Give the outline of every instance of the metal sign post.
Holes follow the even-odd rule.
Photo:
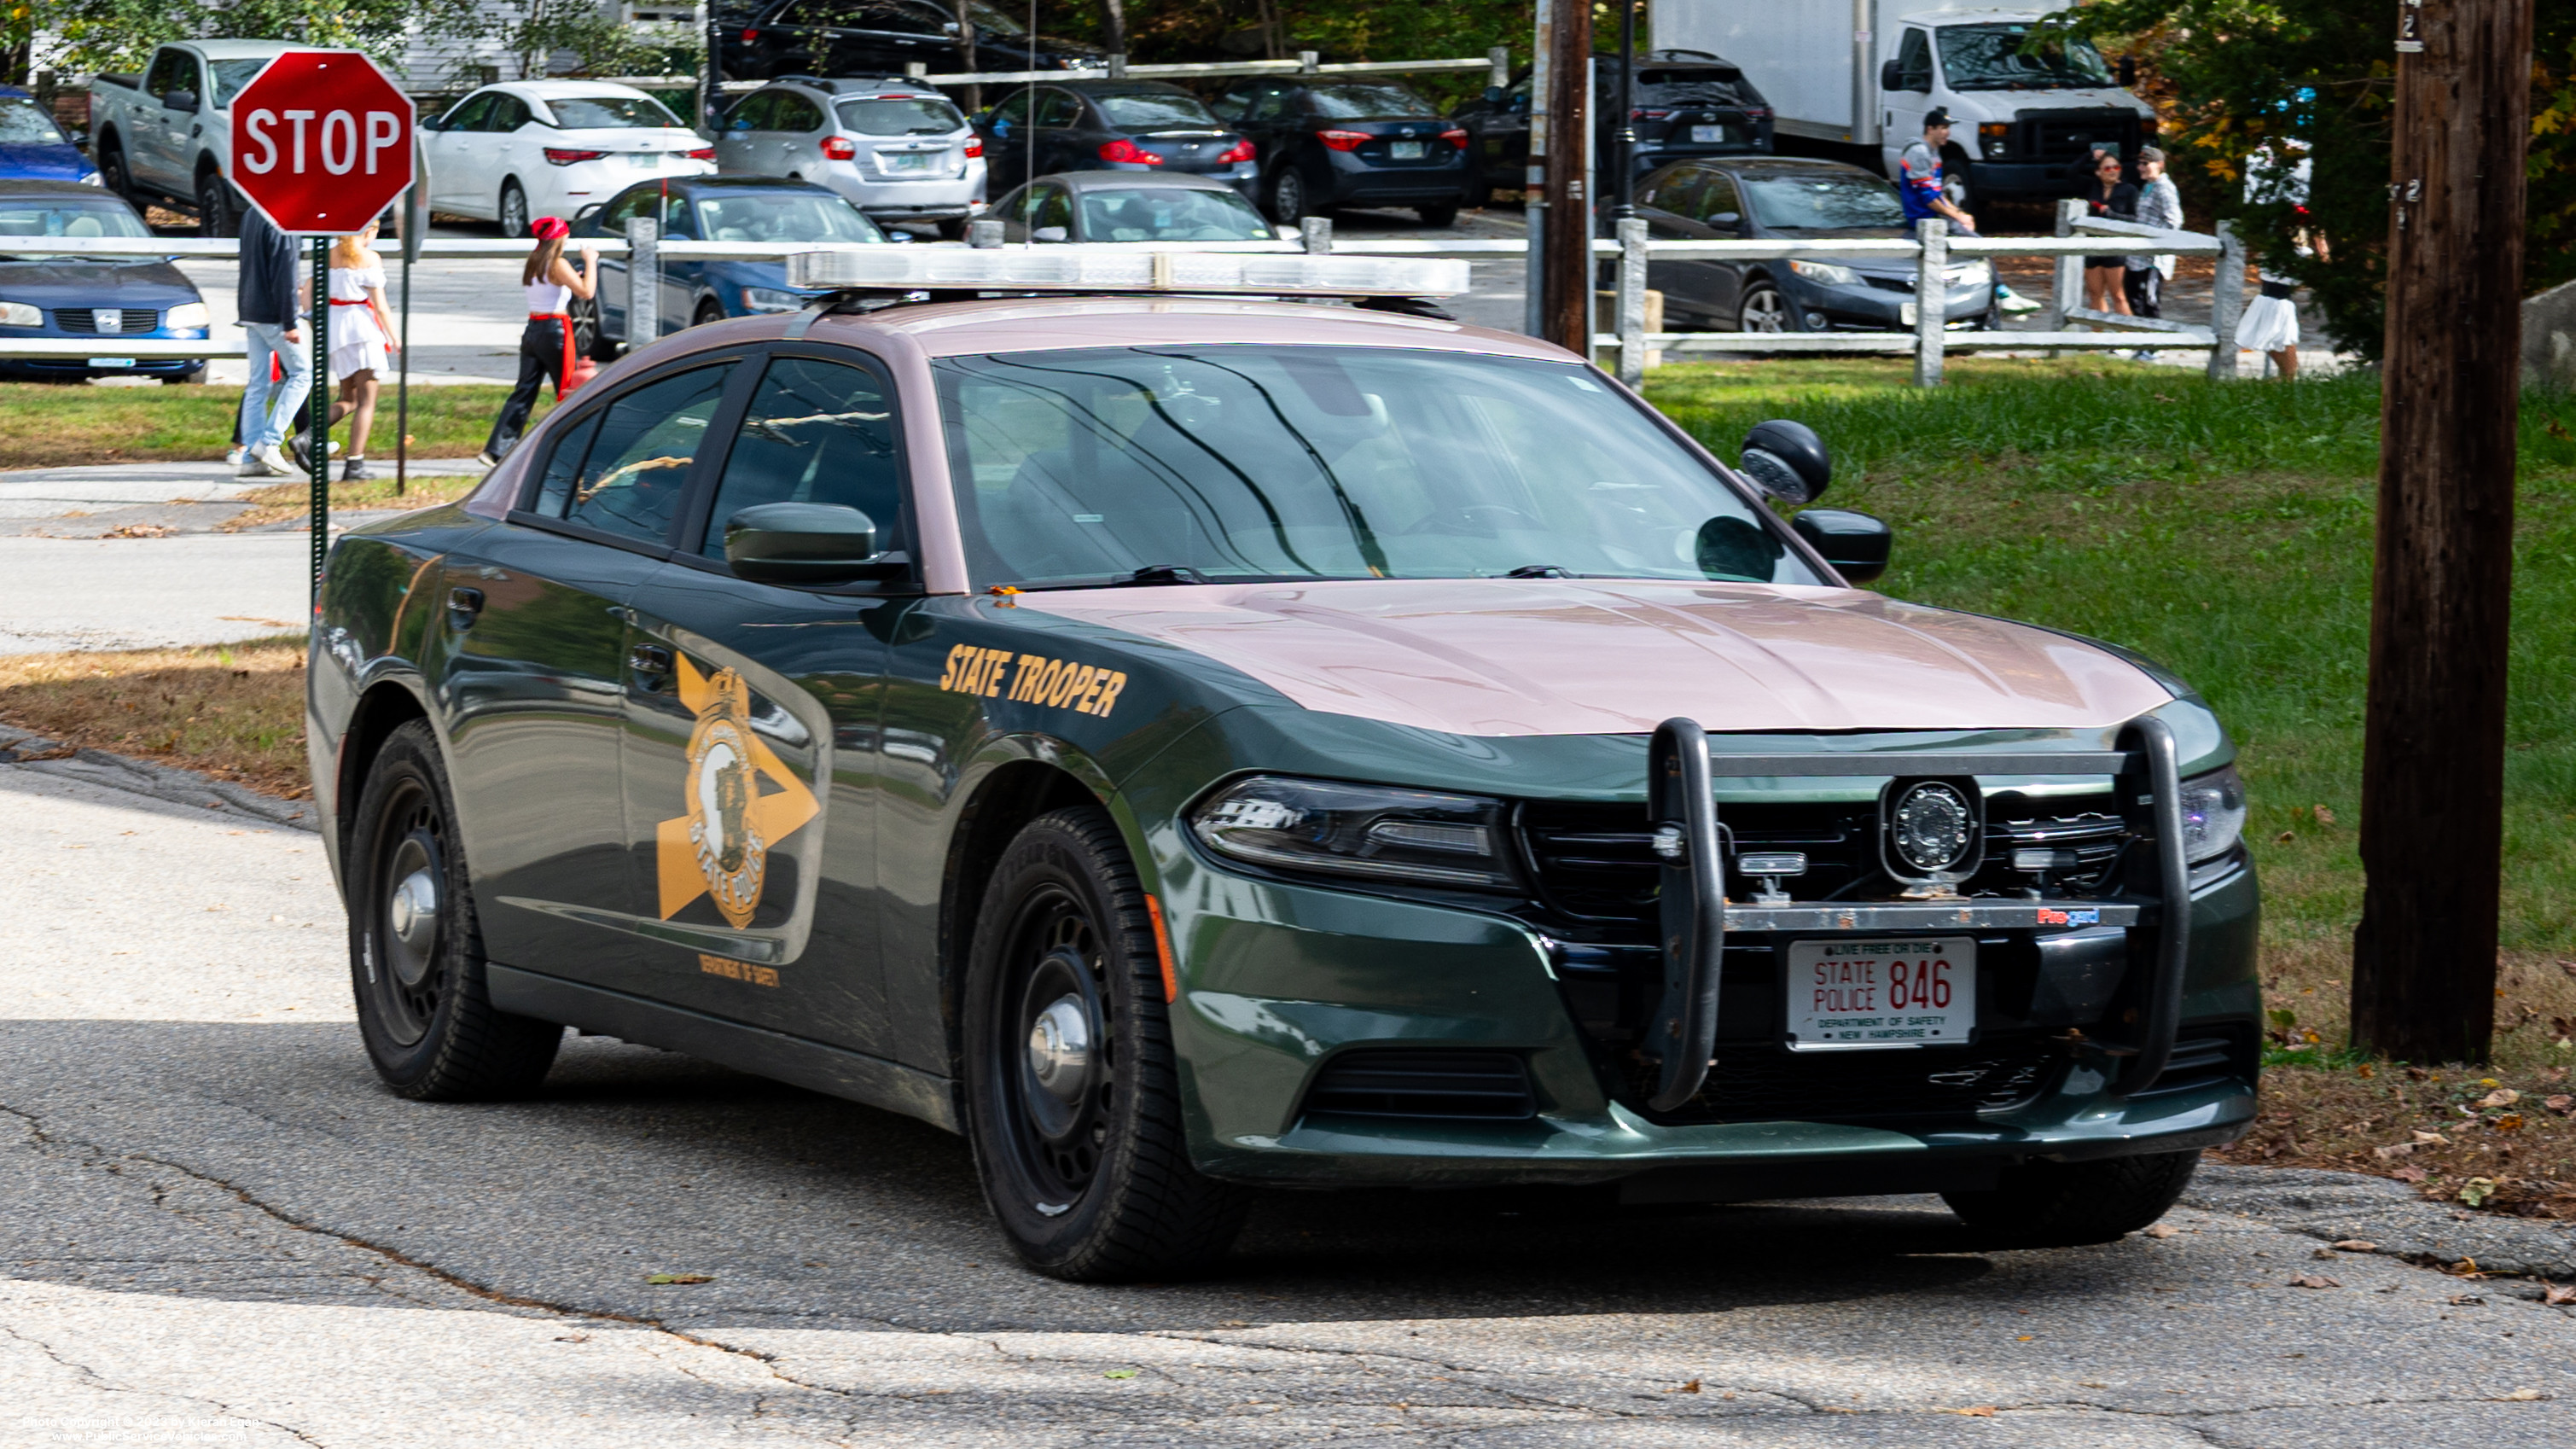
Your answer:
[[[312,237],[311,320],[311,354],[312,380],[306,454],[310,474],[311,548],[311,575],[313,591],[317,601],[328,550],[328,513],[330,390],[328,386],[329,320],[328,270],[331,241],[327,236]]]

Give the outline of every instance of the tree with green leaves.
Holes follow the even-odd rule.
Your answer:
[[[2376,358],[2381,347],[2394,79],[2395,8],[2341,0],[2093,0],[2061,15],[2057,26],[2137,58],[2169,122],[2164,141],[2177,182],[2222,218],[2232,219],[2265,265],[2311,287],[2336,346]],[[2532,131],[2527,169],[2526,278],[2533,291],[2576,277],[2576,0],[2533,0],[2536,26]],[[2250,160],[2285,141],[2306,142],[2312,172],[2304,207],[2285,198],[2248,201],[2243,181]],[[2325,236],[2327,248],[2302,250],[2301,233]]]

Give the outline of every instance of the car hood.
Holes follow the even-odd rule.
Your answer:
[[[19,142],[15,143],[0,143],[0,176],[20,179],[71,180],[76,181],[92,172],[94,168],[79,150],[67,144]]]
[[[0,297],[45,305],[165,306],[202,299],[194,284],[165,260],[149,259],[121,262],[84,258],[13,258],[0,253]]]
[[[1642,733],[1673,716],[1690,716],[1712,731],[2075,729],[2117,725],[2174,697],[2137,666],[2096,645],[2040,628],[1893,601],[1870,591],[1824,587],[1633,581],[1475,579],[1048,591],[1018,595],[1017,606],[1144,636],[1197,654],[1259,680],[1306,708],[1465,736]]]

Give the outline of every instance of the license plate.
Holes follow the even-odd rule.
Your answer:
[[[880,157],[889,172],[925,172],[931,170],[934,159],[934,153],[902,153]]]
[[[1697,144],[1724,144],[1728,139],[1725,127],[1720,125],[1695,125],[1690,128],[1690,142]]]
[[[137,365],[137,359],[130,357],[93,357],[86,360],[88,366],[100,368],[130,368]]]
[[[1789,945],[1787,1035],[1791,1050],[1842,1050],[1962,1044],[1969,1040],[1976,1020],[1976,943],[1972,937],[1794,941]]]
[[[1391,143],[1390,153],[1393,160],[1420,160],[1425,156],[1426,143],[1416,140],[1399,140]]]

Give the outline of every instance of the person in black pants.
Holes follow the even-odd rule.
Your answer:
[[[559,401],[573,370],[573,333],[566,305],[571,297],[588,299],[596,295],[597,251],[585,243],[578,267],[562,258],[569,225],[561,217],[539,217],[530,230],[538,242],[523,267],[522,282],[527,298],[528,320],[522,335],[517,382],[504,404],[478,462],[487,468],[496,466],[517,446],[542,384],[552,380]]]

